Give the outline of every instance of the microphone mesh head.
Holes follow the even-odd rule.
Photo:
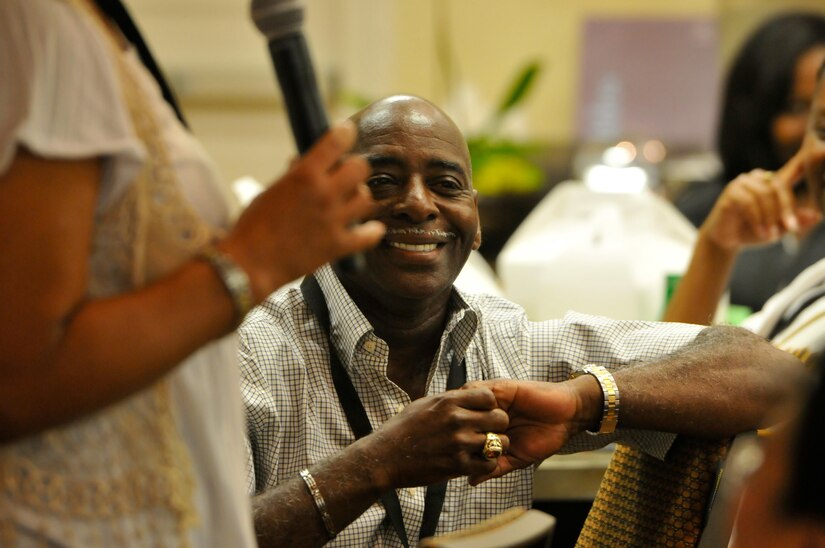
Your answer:
[[[258,29],[270,40],[276,39],[300,32],[303,21],[304,8],[299,0],[251,0],[251,16]]]

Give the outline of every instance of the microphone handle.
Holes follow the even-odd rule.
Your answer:
[[[321,100],[306,41],[302,33],[297,33],[290,36],[277,39],[269,42],[269,48],[293,134],[299,153],[303,154],[330,128],[323,104]]]
[[[330,127],[319,92],[306,40],[301,32],[269,42],[269,49],[298,151],[303,156],[312,146]],[[361,253],[339,259],[339,265],[344,270],[350,272],[364,269],[364,259]]]

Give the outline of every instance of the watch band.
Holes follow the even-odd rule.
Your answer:
[[[591,364],[589,364],[571,374],[571,379],[586,374],[594,376],[599,383],[603,394],[603,409],[602,416],[599,428],[597,432],[587,431],[593,434],[609,434],[614,432],[618,426],[619,413],[620,395],[618,387],[612,375],[605,367]]]
[[[210,244],[200,251],[198,256],[210,264],[216,272],[231,298],[236,312],[236,324],[240,323],[252,307],[253,299],[250,281],[247,273],[229,256]]]

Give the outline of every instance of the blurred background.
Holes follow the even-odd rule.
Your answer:
[[[331,119],[343,119],[368,101],[393,93],[419,94],[446,108],[474,143],[475,185],[482,194],[485,237],[482,253],[492,264],[512,229],[555,183],[582,176],[593,155],[614,143],[631,143],[656,190],[672,199],[686,181],[707,178],[716,168],[713,144],[718,98],[725,66],[750,31],[768,16],[784,10],[825,11],[822,2],[811,0],[580,0],[524,0],[506,5],[490,0],[307,0],[305,29]],[[240,193],[252,180],[267,184],[286,164],[295,151],[263,40],[250,21],[248,0],[131,0],[130,5],[178,93],[194,131],[215,160],[228,185],[240,179]],[[502,213],[489,216],[488,208]]]

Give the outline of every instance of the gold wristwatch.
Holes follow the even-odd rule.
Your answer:
[[[594,376],[599,383],[603,394],[603,412],[599,428],[597,432],[587,431],[592,434],[608,434],[613,433],[616,429],[618,424],[620,396],[618,387],[612,375],[605,367],[596,365],[589,364],[576,371],[571,374],[570,379],[574,378],[587,374]]]

